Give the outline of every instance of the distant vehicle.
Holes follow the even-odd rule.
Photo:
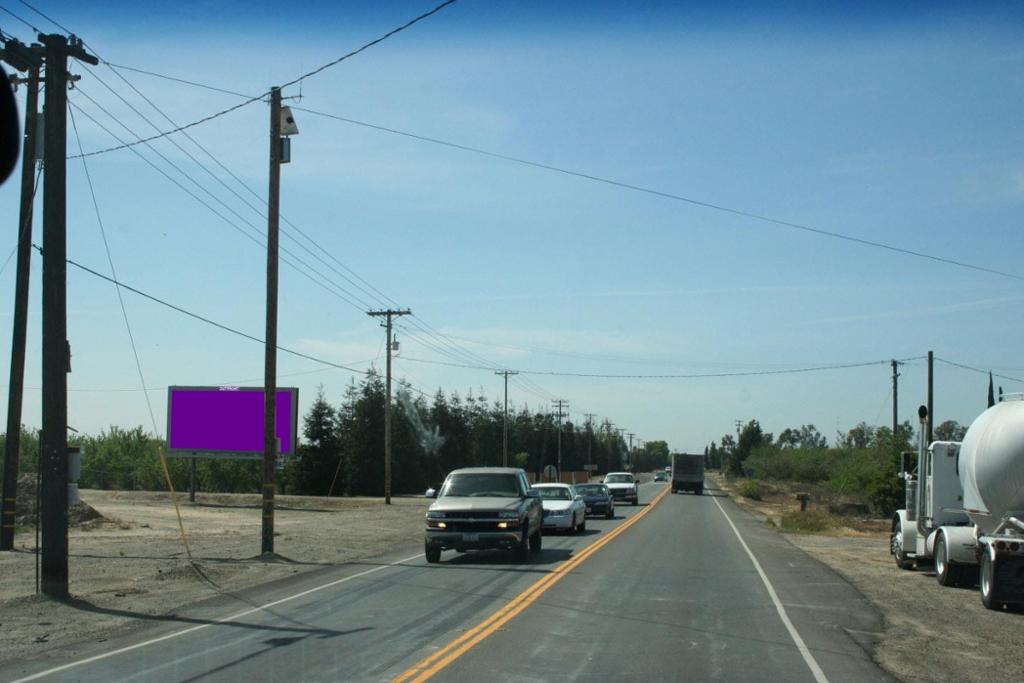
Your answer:
[[[603,482],[610,490],[615,500],[620,500],[629,501],[634,506],[638,505],[639,492],[638,483],[634,475],[628,472],[611,472],[606,475]]]
[[[591,515],[603,514],[608,519],[614,518],[614,499],[608,487],[603,484],[596,483],[594,484],[580,484],[575,486],[576,490],[583,498],[586,514]]]
[[[540,492],[543,511],[543,529],[573,533],[585,531],[586,522],[586,507],[583,497],[577,493],[574,487],[566,484],[549,483],[534,485],[534,489]]]
[[[905,488],[906,507],[896,511],[892,524],[890,551],[901,570],[933,563],[937,582],[944,586],[973,586],[977,579],[981,601],[986,608],[999,610],[1006,606],[1024,607],[1024,523],[1021,512],[1024,508],[1024,401],[1023,395],[1010,395],[988,409],[972,422],[961,442],[935,441],[929,444],[921,438],[915,467],[901,467]],[[918,411],[923,422],[929,417],[927,408],[923,406]]]
[[[671,468],[672,474],[671,486],[672,494],[685,489],[698,495],[702,495],[704,486],[704,456],[700,454],[681,454],[677,453],[672,455],[672,464]]]
[[[526,561],[528,551],[539,552],[542,546],[543,511],[539,491],[532,490],[523,469],[494,467],[490,468],[468,468],[455,470],[449,474],[437,494],[437,499],[426,512],[425,553],[427,563],[437,563],[444,549],[454,549],[460,552],[479,549],[506,549],[512,551],[516,562]]]
[[[667,481],[667,477],[666,473],[660,471],[655,474],[654,479],[655,482],[663,482]]]
[[[670,474],[672,469],[671,466],[666,466],[664,469],[664,470],[666,474]]]

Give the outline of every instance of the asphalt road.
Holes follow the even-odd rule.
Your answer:
[[[708,680],[889,680],[864,651],[882,629],[881,615],[846,582],[709,488],[704,496],[668,494],[654,506],[619,507],[616,520],[589,519],[585,535],[544,537],[544,550],[525,565],[510,564],[505,553],[445,553],[439,565],[426,565],[420,547],[376,561],[319,571],[236,596],[226,596],[168,618],[154,620],[123,639],[94,644],[40,661],[23,662],[0,670],[2,681],[37,675],[48,681],[312,681],[413,679],[426,671],[439,680],[466,681],[489,680],[517,681],[595,679]],[[641,501],[648,502],[666,488],[654,483],[642,486]]]

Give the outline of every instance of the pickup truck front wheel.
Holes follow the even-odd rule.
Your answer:
[[[441,551],[440,547],[432,546],[429,544],[425,544],[425,555],[427,563],[437,563],[440,561]]]
[[[513,558],[517,563],[521,563],[527,561],[528,552],[530,543],[530,539],[528,535],[528,528],[524,528],[520,540],[513,549]]]
[[[531,552],[535,553],[539,553],[542,548],[542,534],[540,529],[538,528],[534,535],[530,537],[529,544],[529,548]]]

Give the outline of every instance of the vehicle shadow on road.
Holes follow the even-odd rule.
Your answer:
[[[444,559],[440,564],[448,567],[461,566],[476,568],[491,566],[501,566],[503,571],[536,572],[547,573],[546,570],[528,569],[532,567],[556,564],[568,560],[575,551],[570,548],[544,548],[538,553],[531,553],[525,563],[519,564],[512,563],[509,555],[506,551],[492,550],[474,551],[453,556],[449,559]]]

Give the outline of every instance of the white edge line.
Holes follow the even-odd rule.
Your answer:
[[[742,537],[739,531],[718,500],[713,497],[714,501],[731,527],[753,564],[766,588],[769,595],[782,621],[812,674],[818,683],[828,683],[828,679],[792,623],[774,588],[759,562]]]
[[[49,669],[29,676],[11,681],[11,683],[24,683],[35,680],[76,667],[111,657],[200,630],[214,625],[231,622],[248,615],[358,578],[389,568],[401,565],[412,560],[422,557],[422,552],[389,564],[376,567],[320,585],[292,595],[207,623],[194,626],[170,633],[162,636]]]

